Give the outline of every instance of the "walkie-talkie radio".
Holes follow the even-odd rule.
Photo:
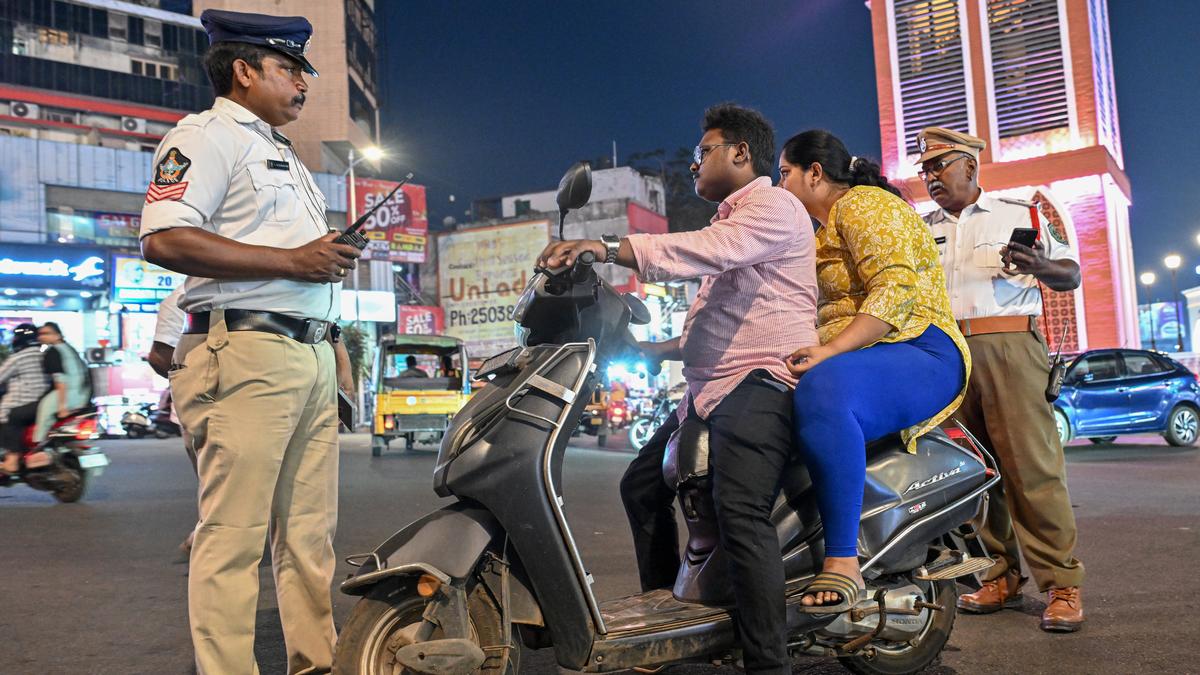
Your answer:
[[[366,221],[381,207],[405,184],[414,177],[411,171],[381,200],[359,218],[335,239],[334,243],[351,245],[360,250],[365,249],[369,241],[361,234],[361,230]]]

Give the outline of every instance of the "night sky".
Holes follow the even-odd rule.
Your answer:
[[[610,155],[615,139],[620,162],[635,152],[693,146],[700,136],[698,122],[706,106],[726,99],[758,108],[775,124],[778,143],[799,130],[820,126],[838,134],[855,154],[878,157],[880,144],[869,11],[860,0],[810,0],[735,2],[630,1],[408,2],[385,0],[375,3],[380,27],[383,142],[396,158],[383,173],[399,176],[410,169],[429,190],[431,220],[453,215],[461,221],[472,199],[555,187],[563,170],[573,161]],[[1137,269],[1159,271],[1159,296],[1170,293],[1160,259],[1170,251],[1184,255],[1180,286],[1196,286],[1200,256],[1200,189],[1196,188],[1200,133],[1195,112],[1200,103],[1200,58],[1194,37],[1200,18],[1200,2],[1189,0],[1109,0],[1118,103],[1127,171],[1133,184],[1132,226]]]

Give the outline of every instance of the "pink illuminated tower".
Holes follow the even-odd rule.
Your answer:
[[[1042,327],[1053,347],[1066,328],[1065,351],[1138,345],[1137,310],[1129,224],[1130,186],[1124,170],[1114,86],[1106,0],[871,0],[884,173],[902,182],[922,213],[934,207],[916,176],[916,134],[925,126],[940,126],[964,131],[988,140],[988,149],[982,154],[981,185],[994,193],[1037,202],[1054,227],[1081,251],[1082,287],[1073,293],[1046,292],[1046,317]]]

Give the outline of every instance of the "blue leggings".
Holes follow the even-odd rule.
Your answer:
[[[919,338],[897,343],[880,343],[867,348],[838,355],[814,367],[800,379],[794,394],[794,425],[798,450],[811,475],[823,522],[827,557],[856,557],[857,541],[865,482],[865,443],[895,433],[936,415],[953,401],[965,383],[965,366],[961,352],[945,332],[931,324]]]

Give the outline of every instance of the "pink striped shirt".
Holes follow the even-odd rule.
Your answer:
[[[817,295],[814,230],[804,206],[785,189],[773,187],[768,177],[760,177],[723,200],[709,227],[698,231],[660,235],[634,234],[628,236],[644,283],[703,277],[699,291],[686,316],[681,342],[688,393],[698,414],[704,419],[752,370],[763,369],[792,386],[796,383],[782,360],[799,347],[820,344],[815,327]],[[680,407],[682,416],[687,409],[686,400]]]

